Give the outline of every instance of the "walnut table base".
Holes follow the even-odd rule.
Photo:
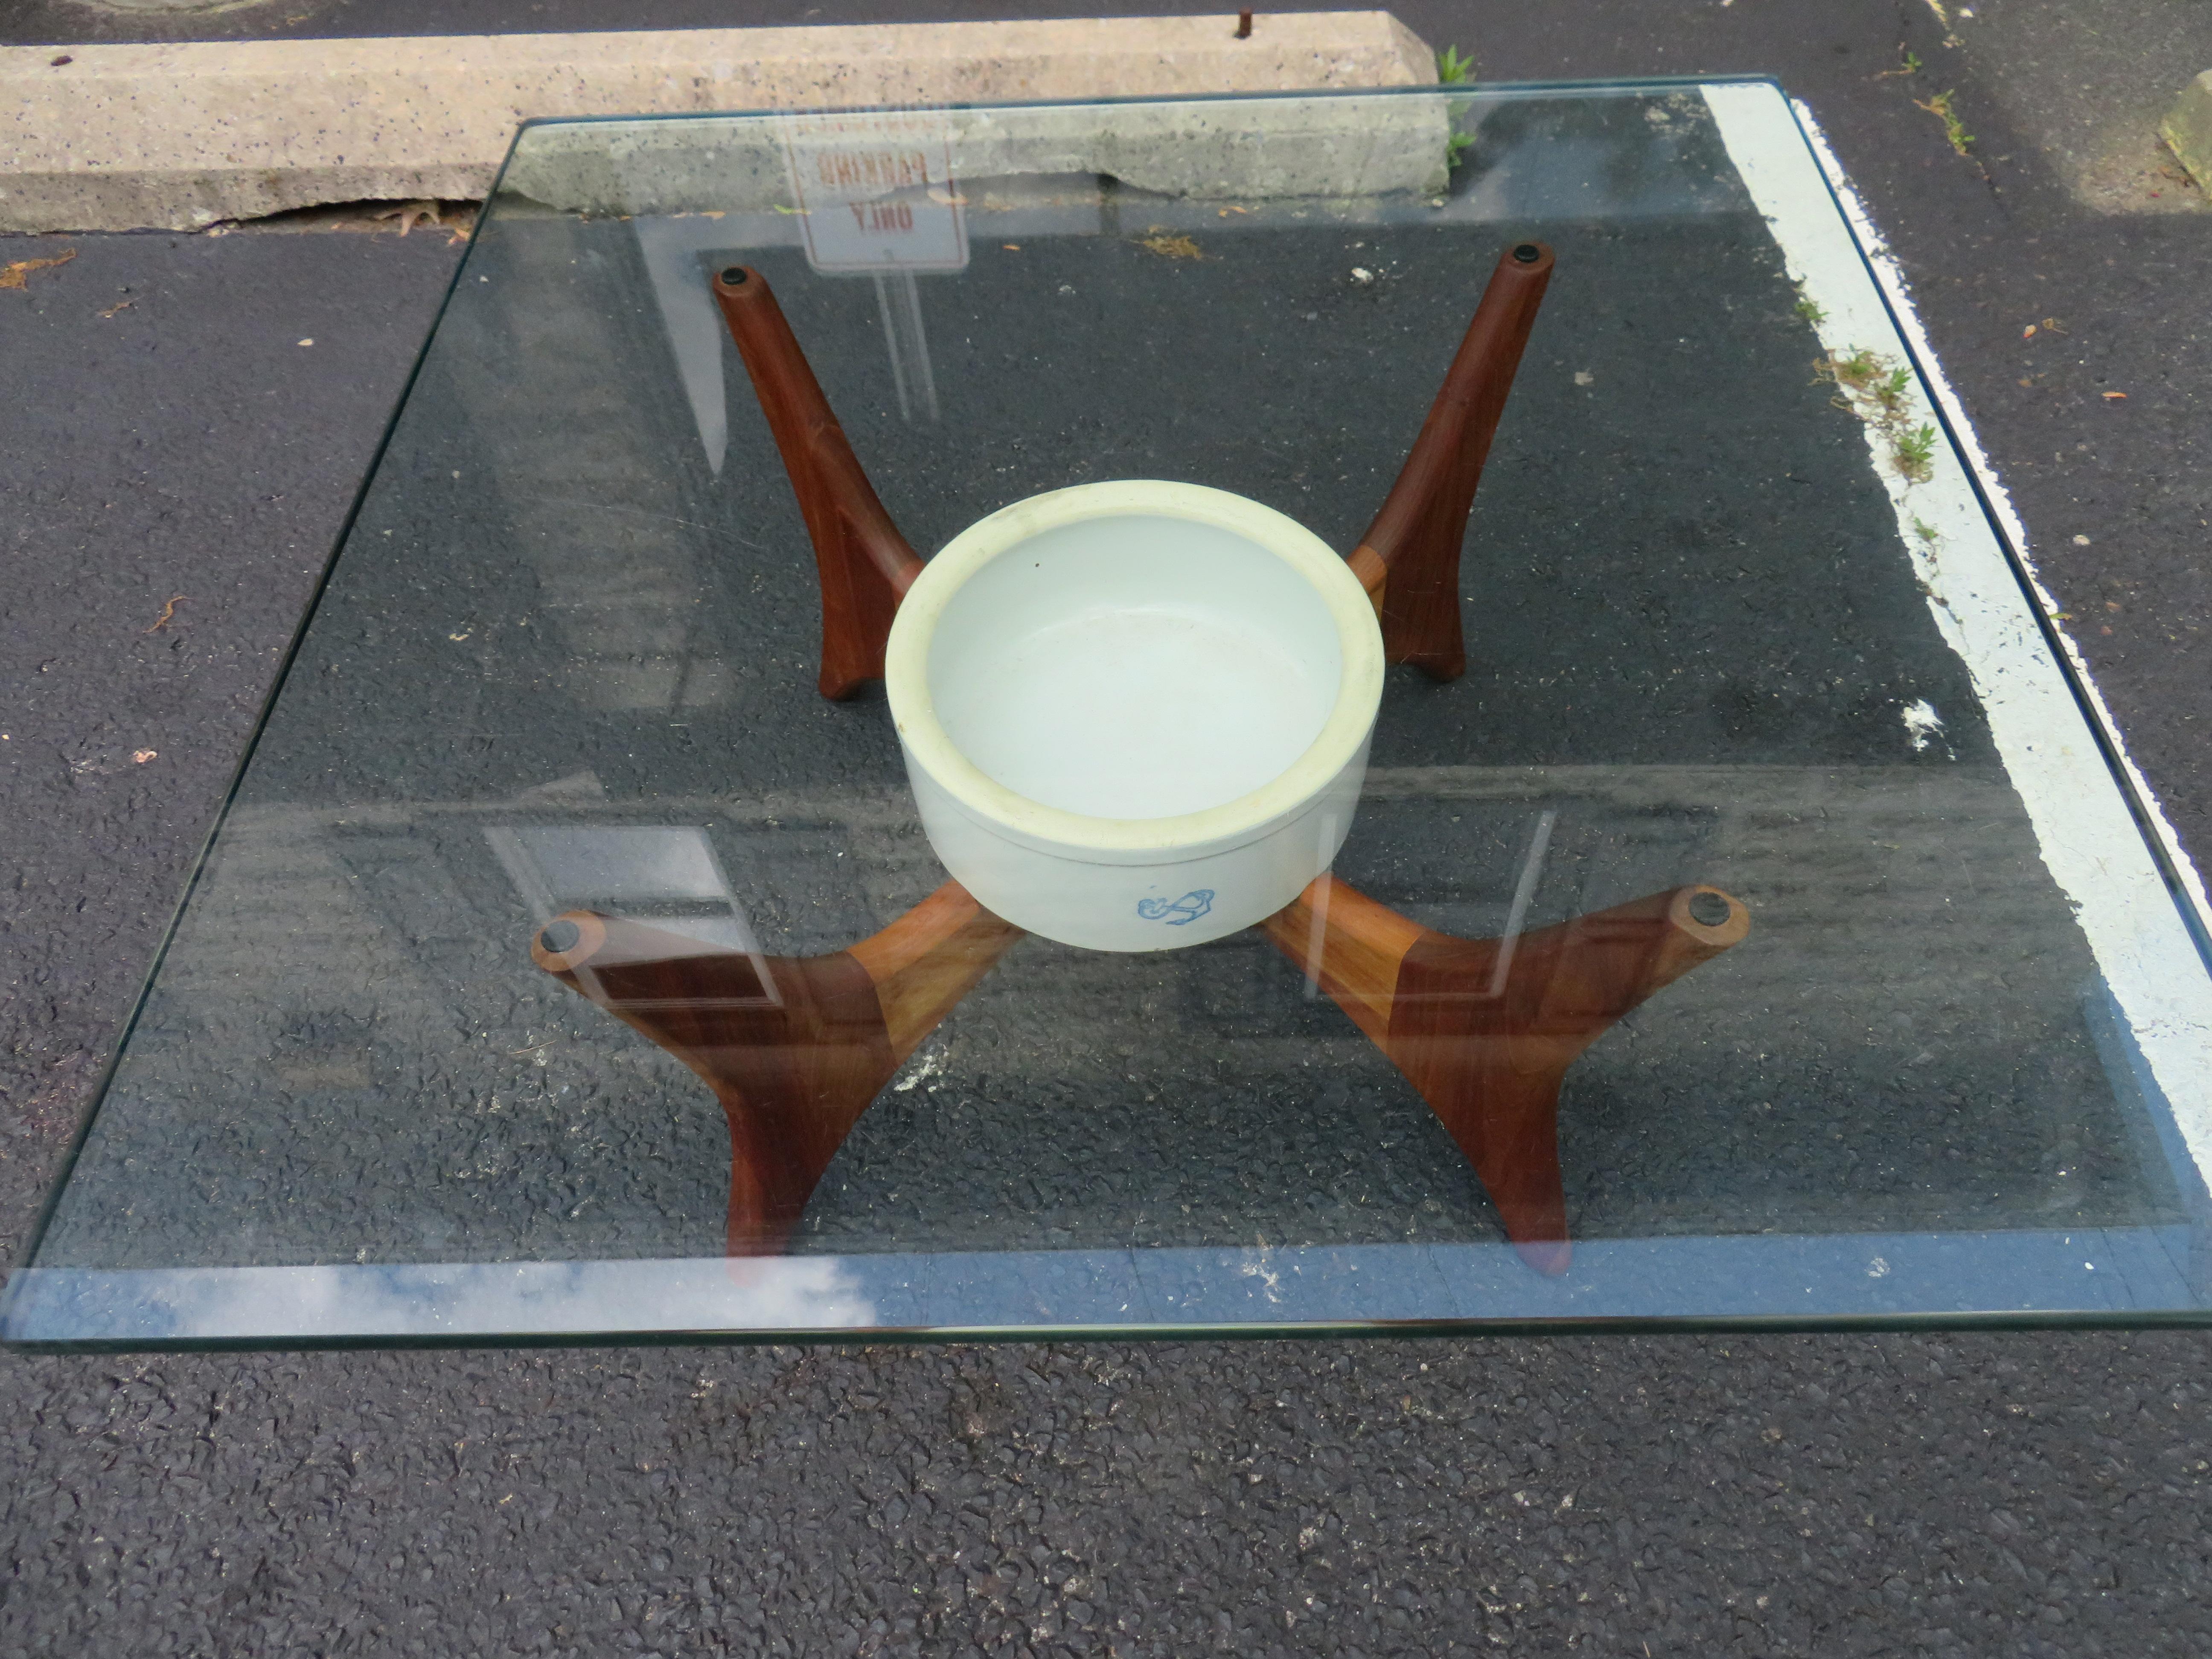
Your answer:
[[[1565,1271],[1571,1253],[1555,1123],[1561,1082],[1574,1059],[1644,999],[1744,938],[1750,921],[1742,903],[1710,886],[1683,886],[1512,939],[1469,941],[1433,933],[1325,874],[1260,929],[1330,996],[1413,1083],[1472,1164],[1524,1260],[1547,1274]],[[732,1148],[727,1250],[747,1256],[781,1251],[836,1149],[901,1063],[1022,934],[950,882],[902,918],[849,949],[815,958],[751,957],[618,917],[574,911],[545,925],[532,946],[536,963],[684,1061],[713,1089],[727,1115]],[[1480,474],[1553,268],[1549,248],[1522,242],[1503,254],[1401,473],[1349,561],[1376,605],[1389,658],[1448,681],[1464,672],[1459,571],[1461,549]],[[736,265],[716,276],[713,289],[769,422],[815,548],[823,606],[820,692],[841,700],[880,673],[890,621],[921,564],[872,489],[764,277]]]

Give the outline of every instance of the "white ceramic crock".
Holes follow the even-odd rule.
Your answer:
[[[1382,646],[1372,605],[1345,561],[1308,530],[1275,510],[1225,491],[1142,479],[1073,487],[1015,503],[968,528],[929,562],[899,606],[885,652],[888,697],[925,831],[945,868],[988,909],[1031,932],[1078,946],[1121,952],[1191,946],[1242,930],[1279,909],[1329,865],[1350,829],[1382,684]]]

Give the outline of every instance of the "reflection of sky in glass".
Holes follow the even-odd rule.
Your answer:
[[[1619,1318],[1755,1319],[2067,1311],[2121,1313],[2190,1304],[2188,1227],[2018,1232],[1584,1241],[1564,1278],[1531,1274],[1509,1245],[978,1253],[843,1257],[203,1269],[121,1273],[33,1268],[15,1275],[0,1313],[0,1336],[9,1341],[179,1341],[565,1335],[640,1333],[860,1332],[896,1329],[1578,1320]]]
[[[620,1333],[683,1328],[846,1328],[880,1322],[836,1258],[308,1267],[96,1273],[42,1269],[18,1274],[11,1283],[4,1316],[5,1331],[54,1339],[65,1332],[182,1339],[277,1334],[300,1340],[344,1336]]]

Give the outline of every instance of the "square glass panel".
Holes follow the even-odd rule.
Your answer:
[[[1712,82],[535,124],[523,130],[143,996],[89,1128],[3,1314],[14,1343],[124,1346],[1687,1324],[2203,1320],[2212,1014],[2202,912],[2007,545],[1812,147],[1771,84]],[[1248,860],[1184,882],[1185,865],[1074,856],[1001,920],[945,882],[959,860],[979,890],[1052,836],[924,811],[884,686],[821,696],[823,598],[806,519],[718,298],[718,272],[767,284],[890,522],[925,556],[1011,505],[1072,487],[1148,479],[1234,493],[1343,556],[1368,540],[1499,261],[1527,244],[1552,272],[1489,452],[1455,578],[1465,672],[1385,667],[1364,772],[1268,876],[1294,896],[1340,837],[1330,879],[1246,922]],[[1103,868],[1155,883],[1097,902],[1154,949],[1059,942]],[[1182,753],[1185,716],[1148,703],[1119,736]],[[1391,651],[1417,583],[1388,563],[1381,639]],[[1243,690],[1170,699],[1198,729]],[[1163,683],[1135,646],[1114,665],[1139,693]],[[1003,708],[1058,744],[1054,704]]]

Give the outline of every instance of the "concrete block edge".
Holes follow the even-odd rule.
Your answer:
[[[179,230],[332,203],[367,199],[474,199],[484,195],[519,123],[526,118],[1378,88],[1432,83],[1435,57],[1426,44],[1389,12],[1267,13],[1248,41],[1236,39],[1234,15],[1035,21],[137,46],[0,48],[0,232]]]
[[[2208,197],[2212,197],[2212,70],[2206,70],[2187,85],[2160,125],[2160,135],[2185,169]]]

